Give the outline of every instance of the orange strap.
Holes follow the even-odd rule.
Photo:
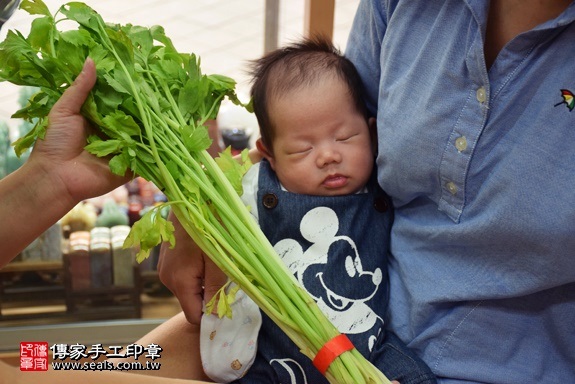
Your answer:
[[[345,352],[353,349],[354,346],[349,339],[345,334],[340,334],[333,338],[326,343],[324,345],[318,352],[313,360],[314,366],[324,375],[331,363],[339,356]]]

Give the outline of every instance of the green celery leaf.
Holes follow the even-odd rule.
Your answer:
[[[204,212],[206,204],[201,204],[201,192],[197,184],[194,183],[190,176],[184,176],[179,179],[181,187],[184,190],[190,204],[194,205],[197,210]],[[204,226],[202,223],[197,220],[192,215],[190,219],[198,229],[203,230]],[[204,233],[205,236],[210,236],[206,233]]]
[[[220,291],[222,291],[225,287],[225,286],[220,288],[205,305],[204,312],[204,313],[209,314],[213,313],[214,312],[214,308],[221,295]]]
[[[47,116],[55,102],[59,99],[60,95],[59,93],[52,92],[46,89],[43,89],[30,97],[27,105],[14,113],[11,117],[14,118],[21,118],[31,122],[35,118]]]
[[[124,98],[121,104],[121,109],[125,111],[126,111],[126,113],[135,117],[139,117],[140,111],[139,111],[134,99],[133,96],[121,95]]]
[[[127,115],[123,112],[118,110],[113,112],[102,119],[103,122],[107,129],[117,133],[121,136],[120,133],[124,133],[130,136],[140,136],[141,130],[137,123],[136,123],[131,115]]]
[[[208,96],[209,86],[206,81],[202,81],[198,79],[194,80],[189,79],[180,91],[177,101],[180,112],[186,119],[189,119],[197,113],[202,107],[204,103],[204,98]]]
[[[124,65],[125,69],[128,73],[132,74],[134,70],[134,53],[132,43],[128,36],[121,31],[115,31],[110,28],[106,29],[107,34],[111,41],[115,52]]]
[[[115,156],[109,161],[109,165],[110,169],[113,173],[117,175],[124,176],[130,164],[130,158],[127,152],[123,152]]]
[[[152,35],[149,29],[141,26],[136,26],[129,24],[121,27],[121,31],[129,38],[132,44],[136,48],[134,51],[134,57],[139,61],[140,65],[145,66],[148,57],[153,48],[153,40]]]
[[[71,2],[65,4],[60,7],[59,11],[71,20],[76,21],[76,22],[89,30],[95,31],[99,31],[104,24],[104,22],[99,14],[98,14],[91,8],[87,5],[83,3],[79,2]]]
[[[170,38],[166,36],[165,31],[163,27],[158,25],[155,25],[150,28],[150,32],[152,33],[153,39],[160,42],[164,45],[168,52],[178,53],[174,46]]]
[[[93,93],[90,93],[87,98],[82,107],[81,113],[93,123],[97,126],[103,127],[103,123],[101,119],[101,114],[100,114],[95,100],[94,99]]]
[[[119,140],[107,139],[109,140],[103,140],[97,136],[91,136],[87,139],[89,144],[84,148],[91,153],[99,157],[103,157],[112,154],[119,153],[121,149],[125,146],[125,143]]]
[[[94,42],[90,35],[88,31],[81,29],[77,30],[70,30],[62,32],[58,35],[60,39],[77,47],[86,46],[90,46],[94,44]]]
[[[195,54],[191,54],[188,62],[185,68],[187,73],[188,73],[190,80],[195,81],[196,81],[202,76],[200,66],[200,59],[196,57],[196,55]]]
[[[138,79],[133,79],[135,86],[139,91],[139,96],[144,97],[146,106],[153,110],[157,112],[162,110],[162,106],[165,101],[163,96],[159,93],[154,91],[146,81],[141,77],[136,78]]]
[[[221,287],[218,291],[206,305],[205,308],[204,313],[213,313],[214,308],[217,302],[217,314],[220,319],[225,316],[231,319],[233,315],[231,305],[235,300],[236,295],[240,288],[237,284],[232,286],[231,281],[228,281],[225,285]]]
[[[0,45],[0,79],[9,81],[18,85],[25,85],[51,88],[55,86],[52,75],[46,69],[42,67],[41,60],[25,38],[18,32],[8,31],[7,37]]]
[[[48,8],[43,1],[39,0],[23,0],[20,5],[20,9],[27,11],[29,14],[34,15],[34,14],[41,15],[52,16]]]
[[[232,91],[234,90],[236,85],[236,81],[229,77],[222,75],[212,74],[214,75],[208,75],[209,80],[211,81],[214,86],[215,89],[220,90],[226,90]]]
[[[237,105],[243,105],[248,112],[252,113],[254,112],[253,103],[253,98],[250,98],[249,102],[246,104],[242,104],[237,97],[237,95],[230,95],[229,98],[231,100]]]
[[[102,114],[109,114],[119,109],[119,105],[123,102],[123,98],[125,95],[117,91],[106,82],[103,81],[98,83],[98,86],[93,90],[94,100],[96,104],[98,111]]]
[[[185,79],[186,75],[180,63],[174,60],[170,59],[162,59],[161,61],[153,62],[149,63],[150,70],[154,73],[156,80],[163,80],[167,84],[175,82],[179,84],[181,82]]]
[[[52,43],[53,33],[58,33],[54,31],[53,25],[54,21],[51,16],[44,16],[46,17],[37,18],[33,20],[28,40],[31,46],[37,49],[48,53],[52,53]]]
[[[38,121],[30,131],[25,135],[21,137],[12,144],[14,147],[16,155],[19,157],[27,150],[32,147],[35,142],[37,138],[44,139],[48,123],[47,117],[38,120]]]
[[[109,56],[109,51],[100,44],[92,43],[94,44],[90,45],[89,56],[94,60],[99,76],[103,73],[110,73],[113,69],[117,67],[118,65],[114,58]]]
[[[115,70],[108,74],[103,75],[103,77],[106,81],[112,88],[118,92],[126,94],[131,94],[131,88],[130,84],[131,84],[130,80],[126,74],[120,70]]]
[[[88,52],[88,50],[83,47],[79,47],[67,41],[60,40],[56,46],[56,58],[48,58],[44,60],[47,69],[53,73],[55,85],[66,87],[70,85],[77,75],[81,72]]]
[[[169,173],[176,179],[177,179],[182,172],[181,171],[179,167],[176,163],[175,161],[167,161],[165,165]]]
[[[144,214],[133,226],[123,245],[124,248],[139,247],[140,249],[137,255],[137,261],[140,263],[148,257],[151,250],[156,246],[164,242],[168,241],[172,249],[175,244],[174,227],[171,222],[163,218],[158,208],[162,206],[157,206]]]
[[[204,150],[210,147],[212,140],[209,136],[207,127],[203,126],[195,127],[189,125],[182,127],[181,134],[182,140],[187,150],[191,153],[199,151]]]
[[[251,161],[249,158],[249,151],[246,149],[243,150],[241,156],[241,163],[235,159],[231,152],[231,147],[228,146],[215,160],[217,164],[233,187],[239,196],[243,194],[242,181],[244,175],[252,165]]]
[[[145,163],[152,164],[156,164],[157,162],[155,158],[150,153],[143,151],[139,151],[138,154],[138,159]]]
[[[23,55],[23,60],[27,60],[27,63],[23,63],[22,67],[20,70],[22,78],[28,79],[28,85],[32,85],[40,87],[45,86],[49,88],[60,88],[63,82],[55,81],[55,76],[59,75],[54,69],[53,62],[50,57],[43,59],[39,58],[35,53],[24,52]]]
[[[231,303],[227,301],[227,296],[223,290],[219,292],[217,306],[217,313],[219,318],[223,318],[221,317],[225,316],[229,318],[232,318],[232,314]]]

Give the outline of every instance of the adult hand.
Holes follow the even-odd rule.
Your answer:
[[[3,246],[3,251],[0,255],[0,267],[9,262],[31,242],[39,236],[77,204],[87,198],[101,195],[112,190],[127,181],[129,177],[119,177],[112,174],[105,159],[100,159],[84,150],[87,136],[92,128],[80,114],[80,109],[96,80],[96,72],[94,62],[88,59],[82,71],[75,81],[64,93],[49,113],[49,124],[44,139],[38,139],[28,160],[18,169],[0,181],[0,220],[11,223],[0,230],[0,242]]]
[[[61,198],[68,198],[73,204],[88,198],[104,194],[128,181],[131,176],[120,177],[111,173],[106,159],[96,157],[85,150],[86,140],[93,129],[87,121],[80,113],[81,108],[96,80],[96,70],[94,62],[88,58],[85,63],[82,71],[54,106],[48,116],[49,124],[45,138],[37,141],[28,161],[54,178],[54,183],[66,187],[66,195]]]
[[[157,268],[162,282],[178,299],[188,322],[200,325],[204,299],[207,303],[227,281],[227,277],[201,250],[195,243],[180,224],[174,214],[170,212],[169,220],[174,223],[175,229],[176,244],[173,249],[169,249],[169,244],[163,243],[161,247],[159,260]]]

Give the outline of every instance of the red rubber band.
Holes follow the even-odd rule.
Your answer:
[[[340,334],[327,342],[318,352],[313,360],[314,366],[324,375],[328,368],[335,359],[342,354],[347,351],[351,350],[355,347],[345,334]]]

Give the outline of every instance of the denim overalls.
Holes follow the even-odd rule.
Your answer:
[[[263,161],[259,172],[258,207],[259,223],[263,231],[282,259],[336,327],[348,336],[360,353],[369,358],[371,352],[383,339],[388,290],[387,271],[387,252],[389,244],[389,232],[392,219],[391,203],[385,193],[378,187],[374,177],[368,186],[369,192],[335,197],[313,196],[290,193],[282,189],[277,178],[267,162]],[[258,340],[258,354],[254,363],[240,382],[247,383],[328,383],[325,378],[305,355],[301,354],[296,346],[263,312],[263,321]]]

